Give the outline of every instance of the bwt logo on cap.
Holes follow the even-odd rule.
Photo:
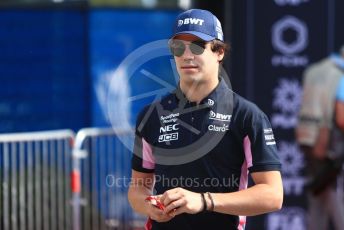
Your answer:
[[[204,21],[203,19],[193,18],[186,18],[183,20],[178,20],[178,27],[182,26],[184,23],[184,25],[189,24],[193,24],[202,26]]]
[[[211,41],[215,39],[219,40],[224,41],[222,29],[221,24],[217,17],[210,12],[205,10],[197,9],[190,9],[178,15],[174,27],[173,34],[172,38],[180,34],[191,34],[196,36],[205,41]]]

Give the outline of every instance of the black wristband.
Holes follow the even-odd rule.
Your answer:
[[[214,202],[212,197],[210,193],[208,191],[207,193],[209,198],[211,202],[210,210],[208,211],[214,211]]]
[[[201,213],[203,213],[207,211],[207,204],[205,198],[204,193],[201,193],[201,195],[203,203],[203,207],[201,211]]]

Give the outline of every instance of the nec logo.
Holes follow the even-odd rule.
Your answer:
[[[172,124],[174,125],[169,125],[162,127],[160,127],[160,133],[164,133],[172,131],[178,130],[180,129],[176,126],[179,124]]]
[[[203,19],[193,18],[186,18],[183,20],[178,20],[178,27],[182,26],[184,24],[193,24],[202,26],[204,21]]]

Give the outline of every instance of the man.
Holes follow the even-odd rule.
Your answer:
[[[127,196],[134,210],[149,217],[147,228],[156,229],[244,229],[245,216],[257,215],[281,209],[283,197],[283,190],[276,145],[270,123],[266,115],[254,105],[231,91],[218,73],[226,50],[221,25],[218,19],[209,11],[193,9],[182,13],[177,18],[173,35],[169,43],[170,48],[175,60],[180,79],[179,85],[174,92],[146,107],[137,118],[135,147],[132,162],[132,182]],[[149,198],[160,201],[164,207],[144,200],[153,193],[153,189],[157,195]],[[255,185],[247,189],[247,180],[249,170]]]
[[[299,118],[299,122],[296,131],[297,140],[301,148],[305,155],[307,164],[307,174],[311,179],[309,184],[308,199],[308,229],[313,230],[313,229],[322,230],[328,229],[330,219],[335,229],[343,229],[344,223],[343,184],[336,186],[337,175],[341,173],[344,156],[344,45],[340,55],[334,54],[314,64],[307,68],[304,74],[303,84],[304,92]]]
[[[336,113],[336,124],[338,125],[339,129],[343,131],[344,133],[344,74],[343,74],[338,85],[336,97],[336,103],[335,107]],[[334,55],[334,58],[338,61],[336,61],[340,67],[343,71],[344,73],[344,44],[341,48],[340,52],[341,56],[337,55],[338,56]]]

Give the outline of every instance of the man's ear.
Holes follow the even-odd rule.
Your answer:
[[[217,52],[218,59],[217,57],[218,61],[219,62],[223,61],[224,57],[224,49],[219,49]]]

